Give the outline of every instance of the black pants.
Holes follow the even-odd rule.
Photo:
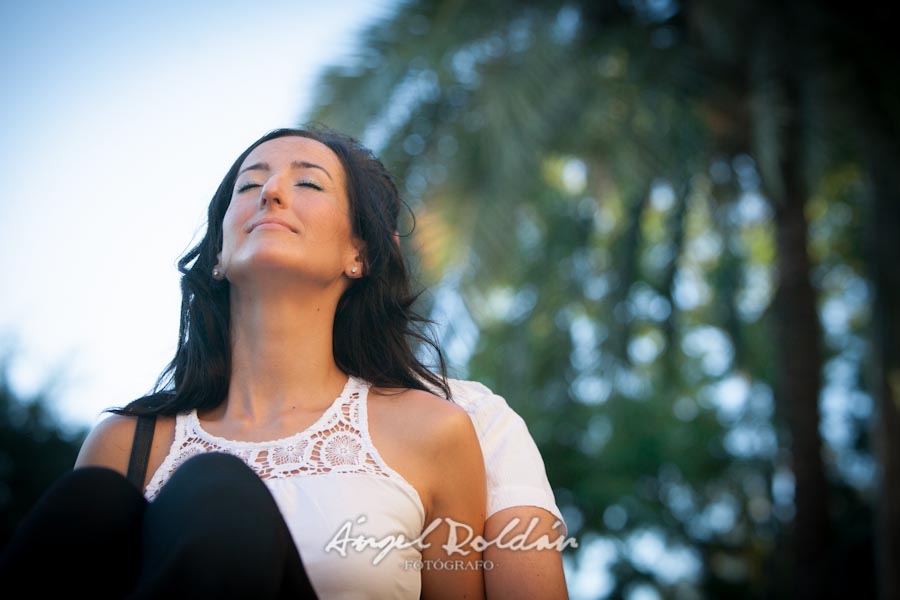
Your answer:
[[[65,597],[82,592],[91,597],[142,599],[168,598],[316,598],[281,512],[265,484],[241,459],[218,451],[191,457],[176,470],[151,503],[123,475],[104,467],[83,467],[66,474],[50,487],[22,522],[0,559],[0,579],[4,592],[16,592],[25,597]]]

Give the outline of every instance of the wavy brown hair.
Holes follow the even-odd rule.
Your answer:
[[[227,396],[231,370],[230,331],[230,283],[210,277],[222,244],[222,224],[241,164],[253,149],[271,139],[288,136],[306,137],[323,143],[338,156],[346,173],[346,187],[353,233],[365,243],[364,276],[353,280],[337,303],[333,333],[333,356],[340,370],[384,388],[410,388],[430,391],[428,383],[450,400],[451,396],[443,353],[423,328],[433,322],[417,314],[412,307],[421,293],[411,293],[407,263],[395,238],[402,201],[395,182],[380,160],[353,138],[323,127],[300,129],[276,129],[264,135],[247,148],[231,166],[209,204],[206,236],[177,262],[181,278],[182,301],[179,334],[175,356],[160,375],[150,393],[125,405],[103,411],[123,415],[172,415],[195,408],[210,409],[220,404]],[[412,346],[415,341],[431,349],[438,363],[438,374],[434,373],[417,358]]]

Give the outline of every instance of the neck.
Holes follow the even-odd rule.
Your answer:
[[[232,285],[231,296],[231,333],[232,361],[228,395],[222,414],[222,419],[252,427],[264,427],[306,413],[320,413],[334,402],[348,379],[336,365],[333,354],[333,326],[336,307],[343,288],[306,286],[294,288],[281,281],[278,285],[255,287],[248,293],[242,293]]]

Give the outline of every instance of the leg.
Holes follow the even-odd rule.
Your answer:
[[[138,574],[141,526],[147,502],[139,491],[124,476],[111,469],[93,466],[76,469],[59,478],[42,496],[19,526],[0,559],[0,578],[6,590],[26,590],[31,597],[63,597],[73,594],[89,593],[90,597],[121,598],[133,587]]]
[[[296,586],[291,591],[294,598],[315,598],[289,531],[275,502],[264,482],[239,458],[221,452],[211,452],[192,457],[179,467],[147,509],[144,521],[142,566],[134,599],[181,597],[216,598],[278,598],[286,585]]]

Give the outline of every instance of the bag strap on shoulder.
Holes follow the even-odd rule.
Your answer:
[[[143,493],[143,482],[146,474],[152,439],[154,434],[156,418],[156,415],[146,415],[138,417],[127,473],[127,479],[130,481]]]

